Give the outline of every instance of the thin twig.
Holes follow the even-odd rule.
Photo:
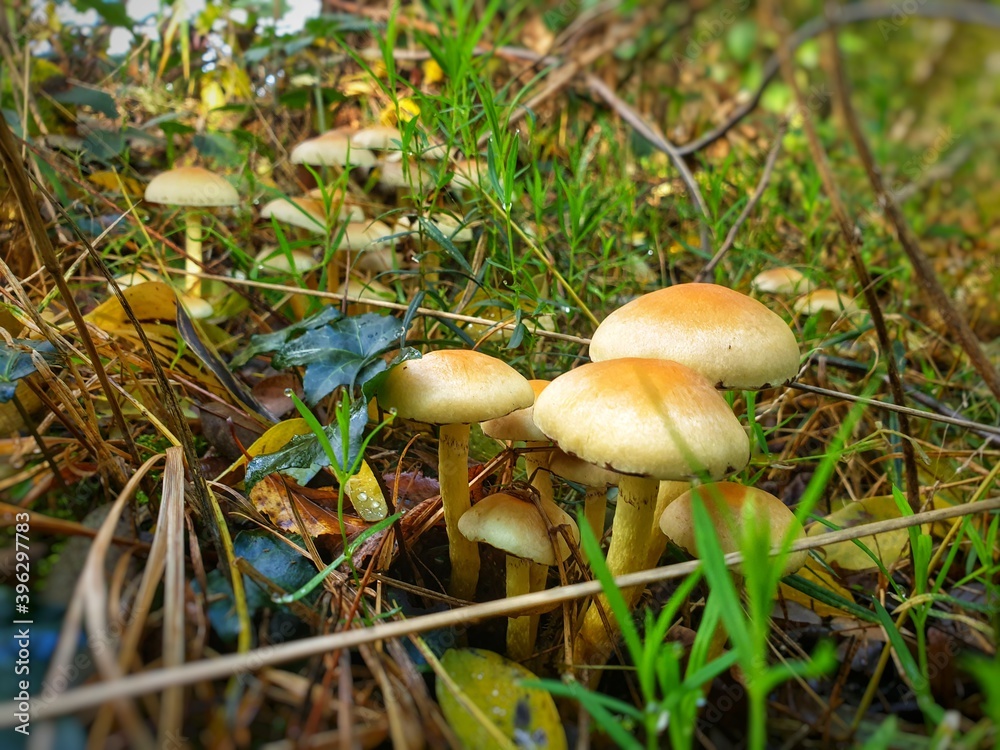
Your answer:
[[[770,181],[788,126],[788,119],[782,119],[775,135],[775,140],[767,156],[762,174],[755,190],[744,208],[730,229],[722,245],[716,253],[695,277],[694,282],[703,282],[710,278],[714,270],[734,244],[739,230],[748,218],[762,197]]]
[[[1000,28],[1000,7],[978,2],[925,2],[918,3],[912,13],[914,17],[951,19],[959,22],[996,28]],[[766,62],[763,68],[761,83],[746,102],[737,108],[724,123],[695,140],[677,147],[677,152],[683,156],[698,152],[722,137],[755,109],[761,100],[764,92],[780,68],[780,58],[776,51]],[[900,12],[899,2],[854,2],[841,8],[836,23],[840,25],[889,18]],[[805,23],[793,32],[785,41],[790,54],[807,41],[829,30],[831,23],[825,16],[818,16]]]
[[[860,251],[860,234],[843,201],[825,150],[820,140],[804,96],[795,76],[794,61],[786,39],[782,39],[778,51],[783,78],[795,96],[799,111],[803,113],[802,122],[813,160],[844,238],[852,265],[865,297],[881,350],[884,351],[892,399],[900,406],[905,406],[905,395],[898,369],[893,346],[873,283]],[[899,430],[906,439],[901,441],[901,449],[903,456],[906,496],[912,510],[917,511],[920,507],[919,479],[914,448],[910,440],[911,434],[908,416],[905,412],[898,412]]]
[[[702,218],[700,225],[700,239],[702,252],[711,253],[710,212],[698,185],[679,151],[669,140],[655,129],[644,122],[641,116],[625,102],[600,79],[592,73],[588,73],[585,77],[586,84],[593,94],[603,100],[611,107],[640,134],[656,147],[666,153],[677,170]]]
[[[933,267],[912,231],[893,194],[885,185],[880,168],[865,137],[850,99],[849,84],[844,73],[842,57],[835,35],[831,51],[834,94],[842,112],[853,143],[863,164],[878,204],[884,211],[894,228],[900,243],[907,255],[917,277],[918,284],[930,306],[938,312],[950,331],[969,358],[970,362],[996,398],[1000,398],[1000,376],[982,349],[979,341],[969,325],[956,309],[938,279]],[[835,16],[830,23],[836,23],[839,19]]]
[[[245,654],[230,654],[188,663],[182,667],[149,670],[111,682],[97,683],[63,693],[56,702],[37,698],[32,701],[30,714],[35,721],[45,720],[99,706],[105,702],[157,692],[169,687],[225,678],[237,673],[306,658],[338,649],[345,649],[389,639],[405,637],[437,629],[467,625],[487,618],[503,616],[548,604],[557,604],[599,594],[602,590],[601,582],[589,581],[396,621],[376,624],[368,628],[345,631],[265,646]],[[790,548],[791,552],[818,549],[828,545],[955,518],[1000,510],[1000,495],[979,502],[926,511],[799,539]],[[614,584],[620,588],[649,585],[690,575],[700,567],[700,561],[693,560],[617,577]],[[16,703],[8,703],[0,707],[0,728],[15,724]],[[738,565],[744,558],[739,551],[725,555],[726,566]]]

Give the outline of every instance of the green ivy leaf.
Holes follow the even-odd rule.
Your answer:
[[[303,320],[292,324],[283,329],[269,333],[252,335],[249,346],[232,360],[230,367],[234,368],[242,366],[259,354],[270,352],[275,352],[297,336],[307,331],[327,324],[340,318],[342,313],[334,306],[327,306],[322,308],[315,314]]]
[[[273,472],[294,469],[322,468],[330,465],[330,460],[316,435],[312,433],[294,437],[279,451],[254,457],[248,464],[244,483],[248,492],[256,483]],[[333,450],[335,458],[340,468],[345,470],[350,467],[361,452],[364,429],[367,423],[367,403],[361,399],[352,404],[348,431],[347,456],[343,455],[343,440],[339,429],[339,425],[335,422],[322,428]]]
[[[30,348],[39,352],[48,360],[52,361],[55,350],[50,343],[17,339],[12,339],[17,346],[13,347],[0,340],[0,403],[7,403],[14,397],[17,381],[35,372],[36,368],[29,353],[25,349]]]
[[[340,386],[352,387],[363,384],[388,368],[388,364],[381,358],[382,354],[396,345],[405,333],[401,320],[374,313],[343,318],[330,325],[313,329],[282,347],[271,361],[274,367],[280,369],[303,364],[307,367],[303,380],[303,387],[307,403],[314,404]]]

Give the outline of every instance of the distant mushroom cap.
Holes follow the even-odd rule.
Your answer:
[[[378,403],[385,408],[394,408],[401,417],[434,424],[467,424],[492,419],[531,405],[534,399],[534,392],[526,379],[503,361],[477,351],[465,350],[439,350],[428,353],[419,359],[403,362],[391,370],[378,393]]]
[[[785,295],[809,292],[814,288],[814,283],[798,269],[786,266],[782,266],[761,271],[750,283],[754,290],[760,292]]]
[[[351,133],[342,129],[335,129],[299,143],[291,152],[289,158],[293,164],[303,164],[311,166],[337,166],[370,167],[375,164],[375,157],[370,150],[352,142]]]
[[[640,296],[610,314],[596,329],[590,347],[591,358],[596,361],[627,357],[674,360],[700,372],[720,388],[755,389],[779,385],[791,380],[798,372],[799,350],[794,333],[778,315],[756,300],[733,290],[715,284],[685,283],[665,288]]]
[[[261,208],[260,215],[263,219],[273,218],[279,222],[306,229],[318,233],[325,232],[327,223],[325,209],[322,201],[307,197],[298,197],[286,198],[282,197],[270,201]]]
[[[469,540],[488,544],[509,554],[547,566],[555,565],[557,561],[545,522],[535,504],[506,493],[498,493],[484,498],[463,514],[458,523],[459,530]],[[553,526],[567,525],[571,536],[578,544],[579,534],[575,521],[564,511],[554,504],[543,504],[543,510]],[[560,534],[556,539],[560,560],[564,560],[570,555],[570,549]]]
[[[698,475],[701,470],[716,479],[744,467],[749,459],[749,440],[725,400],[702,375],[674,361],[624,358],[586,364],[556,377],[534,403],[533,416],[536,425],[565,452],[619,473],[663,479],[684,480]]]
[[[535,424],[532,418],[532,407],[528,406],[500,417],[485,421],[480,425],[485,435],[498,440],[547,442],[549,440]],[[550,381],[537,379],[528,381],[536,397],[549,385]]]
[[[402,135],[397,127],[376,125],[359,129],[351,135],[351,145],[357,148],[362,148],[372,150],[397,150],[401,149]]]
[[[859,312],[860,308],[851,298],[831,289],[816,289],[800,297],[794,302],[793,307],[796,312],[801,314],[810,315],[825,311],[829,312],[851,314]]]
[[[386,188],[394,189],[411,187],[415,189],[425,190],[434,186],[435,182],[434,176],[428,167],[415,159],[391,161],[386,160],[380,163],[378,179],[379,184]]]
[[[722,551],[727,554],[739,550],[741,537],[748,525],[764,523],[770,525],[771,545],[778,545],[791,528],[795,528],[798,536],[804,536],[803,527],[789,508],[775,496],[762,490],[730,482],[720,482],[696,487],[681,495],[666,507],[660,519],[661,530],[673,543],[694,555],[698,554],[695,539],[692,503],[697,496],[701,498],[715,527]],[[786,575],[799,569],[805,564],[807,557],[804,550],[790,554],[784,569]]]
[[[204,207],[217,207],[237,205],[240,200],[239,194],[233,186],[222,177],[200,167],[191,166],[174,168],[155,176],[147,186],[144,195],[146,202],[177,206]]]
[[[279,249],[271,247],[260,251],[255,259],[255,264],[261,268],[265,273],[282,274],[291,273],[293,268],[298,273],[305,273],[317,264],[311,254],[302,251],[294,250],[286,253]]]

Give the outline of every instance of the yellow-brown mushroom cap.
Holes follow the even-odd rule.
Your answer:
[[[534,503],[503,493],[497,493],[481,500],[464,513],[458,523],[459,531],[471,541],[486,543],[511,555],[548,566],[555,565],[557,561],[545,522]],[[552,526],[566,525],[575,543],[579,542],[578,528],[571,516],[554,504],[546,503],[542,507]],[[555,539],[561,561],[570,555],[570,548],[560,533]]]
[[[401,417],[434,424],[468,424],[489,420],[532,405],[535,393],[526,379],[503,361],[477,351],[463,350],[438,350],[399,364],[390,371],[378,393],[379,404],[384,408],[395,409]]]
[[[590,347],[591,360],[599,361],[628,357],[674,360],[698,371],[719,387],[742,389],[756,389],[784,384],[796,376],[799,364],[799,350],[794,334],[782,318],[756,300],[727,288],[713,284],[688,283],[675,285],[643,295],[611,313],[596,329]]]
[[[588,487],[600,488],[617,485],[622,475],[588,462],[556,448],[550,455],[548,467],[552,474]]]
[[[534,409],[530,406],[512,412],[506,415],[485,421],[481,425],[484,434],[497,440],[546,442],[549,440],[534,423],[532,413]],[[544,380],[528,380],[536,398],[548,386],[550,381]]]
[[[240,199],[238,192],[226,179],[200,167],[190,166],[175,168],[154,177],[146,187],[144,197],[147,202],[167,205],[193,207],[217,207],[237,205]]]
[[[716,530],[722,551],[726,554],[740,550],[740,541],[745,529],[752,525],[765,524],[769,526],[772,546],[780,543],[793,527],[797,537],[805,536],[803,527],[789,508],[773,495],[762,490],[729,482],[720,482],[696,487],[681,495],[666,507],[660,519],[660,528],[670,540],[693,555],[698,555],[695,537],[692,504],[696,497],[701,498]],[[784,569],[786,576],[805,565],[807,557],[804,551],[789,554]]]
[[[563,450],[582,459],[620,473],[681,481],[705,472],[715,479],[742,468],[749,459],[749,442],[746,434],[724,399],[703,376],[679,363],[665,360],[626,358],[586,364],[555,378],[534,403],[533,415],[536,425]]]

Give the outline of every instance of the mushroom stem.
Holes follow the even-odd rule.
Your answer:
[[[534,646],[534,639],[531,626],[532,616],[527,615],[518,617],[509,617],[507,625],[507,644],[508,658],[515,661],[523,661],[531,656]],[[532,562],[509,554],[506,557],[506,593],[508,598],[529,593],[531,586],[531,580]]]
[[[538,492],[541,504],[554,503],[554,493],[551,478],[551,474],[548,469],[548,462],[549,452],[535,451],[528,451],[523,454],[527,476],[531,484]],[[539,441],[526,441],[526,448],[533,448],[548,445]]]
[[[687,482],[665,480],[660,482],[654,514],[654,521],[655,527],[651,534],[646,569],[656,567],[666,548],[668,540],[659,527],[659,520],[668,505],[691,488],[691,484]]]
[[[544,590],[548,579],[548,566],[533,562],[530,564],[530,592],[532,593]],[[529,630],[529,642],[531,651],[533,652],[537,637],[538,628],[540,620],[540,614],[534,614],[529,616],[530,623]]]
[[[607,555],[607,566],[613,577],[642,570],[646,564],[659,482],[654,478],[623,475],[619,483],[619,494],[612,529],[611,543]],[[613,616],[604,597],[600,596],[588,608],[574,644],[574,658],[577,663],[589,665],[604,664],[613,649],[612,641],[613,633],[606,632],[602,610],[613,627]],[[628,602],[636,594],[636,589],[626,589],[621,592]]]
[[[448,538],[451,569],[449,592],[453,597],[465,600],[474,600],[479,575],[480,561],[477,543],[468,540],[458,529],[458,520],[471,507],[468,472],[468,452],[470,429],[468,424],[441,425],[440,432],[438,473],[443,510]]]
[[[607,503],[607,487],[586,487],[584,499],[584,512],[585,518],[596,539],[599,540],[603,537]]]
[[[334,250],[331,258],[327,265],[327,277],[326,281],[327,291],[333,293],[337,293],[341,283],[339,261],[340,259],[338,250]]]
[[[196,295],[200,295],[201,291],[197,274],[202,273],[203,253],[202,249],[203,235],[202,221],[200,213],[194,210],[190,210],[185,213],[185,270],[187,274],[185,282],[185,289]]]

